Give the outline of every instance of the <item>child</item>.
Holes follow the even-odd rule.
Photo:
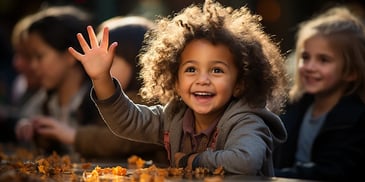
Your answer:
[[[123,160],[132,155],[137,155],[146,160],[153,160],[153,162],[160,164],[168,164],[165,150],[162,146],[131,141],[118,137],[112,133],[103,121],[85,125],[79,125],[75,127],[71,125],[64,124],[56,120],[39,120],[38,124],[44,126],[37,130],[39,134],[46,136],[55,138],[59,142],[72,146],[74,150],[84,158],[93,160],[110,161]],[[137,79],[137,73],[139,73],[137,58],[138,52],[142,45],[144,35],[148,29],[152,28],[153,22],[142,17],[134,16],[125,17],[114,17],[103,22],[102,25],[108,27],[110,31],[110,41],[117,41],[119,45],[111,67],[111,74],[121,83],[123,90],[133,102],[140,103],[142,99],[136,94],[141,85]],[[92,104],[88,106],[95,109],[96,111],[88,114],[99,114],[96,110],[95,106]],[[87,93],[86,99],[92,101]],[[86,122],[82,120],[78,122]]]
[[[17,123],[15,130],[16,135],[19,141],[34,142],[37,144],[37,149],[48,154],[55,151],[62,155],[72,151],[71,147],[64,145],[56,140],[52,135],[52,137],[42,134],[41,130],[51,130],[51,128],[43,124],[39,124],[47,121],[59,123],[63,125],[69,125],[73,126],[90,124],[102,120],[98,114],[96,109],[89,106],[92,101],[87,96],[87,90],[91,88],[91,83],[82,67],[80,63],[73,58],[67,51],[69,45],[78,46],[78,42],[72,38],[72,34],[79,32],[84,30],[85,25],[89,24],[91,20],[88,14],[72,6],[62,6],[58,7],[50,7],[42,10],[34,14],[32,21],[27,29],[28,47],[31,54],[31,65],[39,79],[42,88],[46,90],[47,94],[46,99],[42,100],[40,111],[33,114],[34,116],[24,119]],[[67,135],[64,132],[57,137],[69,138],[72,135]]]
[[[126,97],[117,81],[112,79],[110,72],[113,57],[117,44],[113,42],[108,49],[108,28],[104,29],[103,39],[99,45],[91,26],[87,28],[89,35],[91,48],[80,33],[77,36],[84,52],[80,53],[71,48],[69,50],[83,65],[93,82],[92,96],[110,129],[118,136],[144,142],[164,145],[167,151],[171,166],[185,168],[190,171],[197,167],[203,167],[212,171],[220,167],[224,169],[226,173],[237,174],[273,176],[272,151],[276,142],[283,142],[286,138],[286,132],[280,119],[272,112],[266,108],[266,104],[277,112],[281,105],[286,82],[283,61],[278,49],[264,33],[259,23],[259,17],[250,14],[247,8],[233,10],[229,7],[225,8],[218,3],[207,0],[202,9],[198,6],[190,6],[172,18],[163,18],[157,22],[157,27],[151,30],[146,37],[147,45],[144,49],[140,58],[142,66],[141,75],[144,80],[144,84],[141,91],[144,97],[153,100],[158,98],[159,102],[166,105],[147,106],[134,103]]]
[[[29,42],[27,34],[27,30],[34,18],[33,15],[27,15],[18,21],[15,25],[12,32],[11,41],[14,52],[12,62],[17,74],[12,83],[11,96],[11,100],[10,105],[0,108],[4,114],[0,114],[0,118],[4,118],[4,121],[0,123],[1,132],[0,137],[0,142],[12,142],[17,145],[16,136],[14,130],[16,123],[23,119],[34,115],[39,112],[43,101],[46,95],[40,84],[40,78],[36,75],[37,71],[32,68],[32,64],[29,47]]]
[[[365,162],[365,107],[364,103],[365,95],[365,31],[364,26],[360,20],[350,13],[348,9],[341,7],[336,7],[308,21],[301,24],[297,39],[296,50],[297,69],[293,87],[290,93],[290,100],[285,115],[281,116],[288,132],[288,141],[275,152],[275,167],[279,168],[277,172],[277,176],[324,180],[340,180],[359,179],[362,175],[362,166]]]

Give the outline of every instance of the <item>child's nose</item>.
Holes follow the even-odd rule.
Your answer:
[[[308,70],[315,70],[317,66],[317,65],[316,61],[312,60],[310,60],[304,64],[304,68]]]
[[[210,84],[211,82],[210,81],[210,77],[208,73],[200,73],[198,78],[197,83],[202,84]]]

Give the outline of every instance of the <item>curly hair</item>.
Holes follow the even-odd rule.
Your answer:
[[[191,41],[197,39],[204,39],[209,41],[213,44],[222,44],[226,45],[234,56],[236,65],[239,71],[238,78],[238,82],[242,84],[244,89],[239,97],[243,99],[253,107],[261,107],[267,104],[268,108],[277,113],[281,111],[283,103],[286,98],[287,78],[284,65],[284,59],[281,54],[277,45],[263,30],[260,16],[251,14],[248,8],[244,6],[238,9],[233,9],[230,7],[224,7],[220,4],[212,0],[206,0],[203,6],[194,4],[184,9],[173,17],[170,16],[158,19],[156,22],[157,26],[146,34],[146,46],[143,47],[140,59],[142,67],[141,73],[144,83],[141,89],[141,95],[146,99],[158,99],[160,103],[165,104],[173,100],[179,99],[177,93],[174,87],[178,77],[178,70],[180,63],[180,56],[186,45]]]

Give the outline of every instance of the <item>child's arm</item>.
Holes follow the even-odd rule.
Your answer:
[[[90,47],[81,33],[77,33],[77,38],[83,50],[84,54],[77,51],[70,46],[69,51],[75,58],[81,62],[88,75],[93,82],[94,88],[97,98],[102,100],[111,97],[115,91],[115,88],[110,72],[115,51],[117,44],[116,42],[112,43],[109,48],[109,33],[107,28],[104,28],[102,41],[99,44],[93,29],[90,25],[87,29],[90,41]]]

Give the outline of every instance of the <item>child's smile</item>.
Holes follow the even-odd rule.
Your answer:
[[[203,104],[207,103],[212,100],[215,95],[214,93],[208,92],[194,92],[193,94],[197,102],[198,103]]]

